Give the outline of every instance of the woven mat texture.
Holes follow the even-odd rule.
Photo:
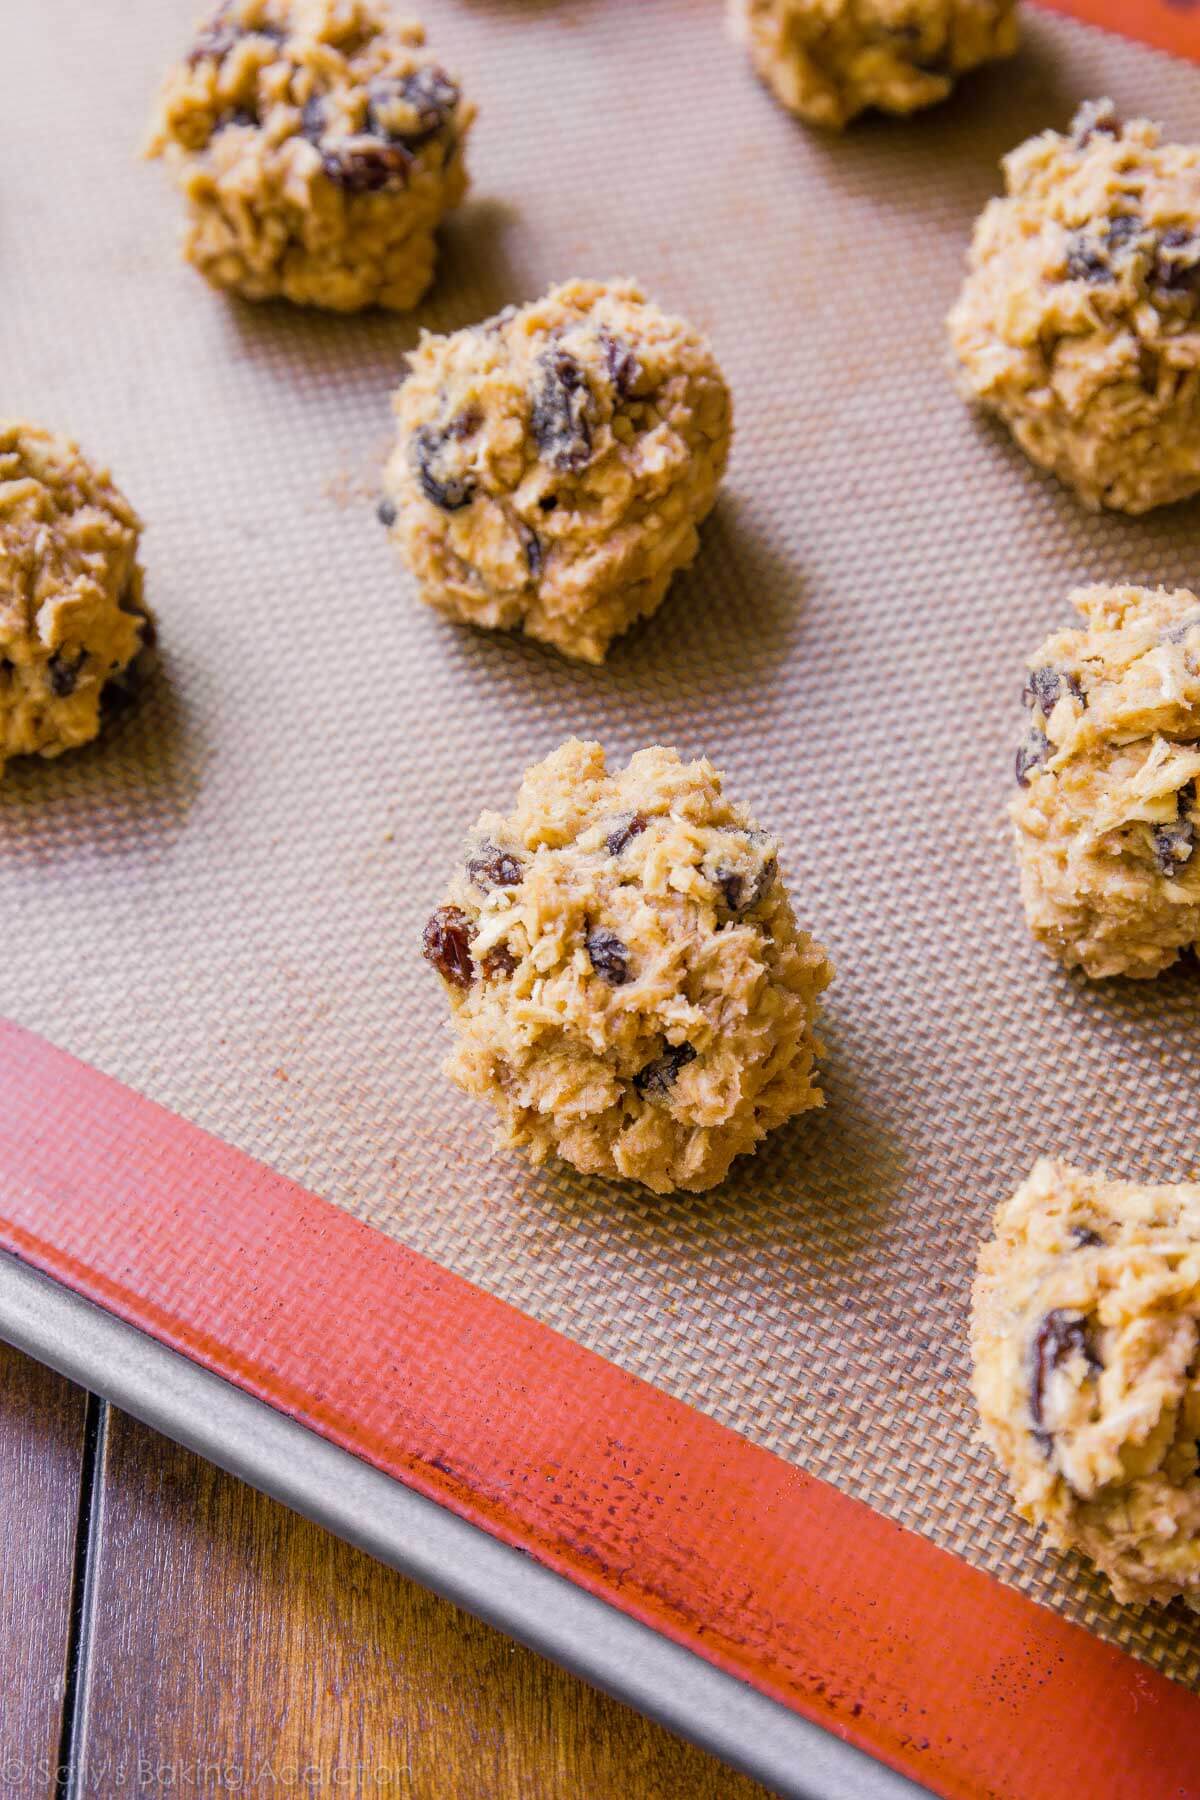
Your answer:
[[[991,1460],[973,1440],[964,1343],[970,1268],[991,1212],[1044,1150],[1131,1175],[1175,1179],[1194,1169],[1200,1009],[1194,965],[1149,984],[1092,986],[1060,974],[1026,937],[1004,823],[1024,657],[1066,615],[1065,594],[1081,580],[1197,581],[1200,507],[1135,521],[1091,518],[959,403],[946,370],[943,327],[971,226],[1008,147],[1098,93],[1200,135],[1200,70],[1037,12],[1018,61],[975,78],[948,106],[908,123],[867,122],[839,141],[809,134],[775,108],[726,36],[717,0],[428,0],[430,37],[479,102],[471,199],[448,230],[438,288],[416,319],[327,317],[226,303],[176,260],[174,196],[135,154],[161,69],[189,40],[188,0],[40,1],[8,18],[0,76],[0,385],[3,410],[70,431],[110,466],[144,516],[148,593],[159,614],[166,665],[145,705],[97,745],[54,764],[12,767],[0,791],[0,1009],[550,1324],[1186,1680],[1200,1684],[1200,1627],[1172,1610],[1138,1616],[1009,1515]],[[441,1078],[447,1008],[418,942],[464,831],[484,805],[506,806],[525,767],[571,733],[601,737],[615,758],[655,740],[711,756],[784,846],[796,910],[837,961],[826,1013],[828,1109],[780,1132],[715,1195],[675,1202],[490,1155],[490,1117]],[[399,368],[419,326],[456,329],[571,274],[629,274],[710,332],[737,397],[737,450],[700,559],[656,619],[621,641],[602,670],[573,666],[532,644],[449,627],[416,603],[372,510]]]

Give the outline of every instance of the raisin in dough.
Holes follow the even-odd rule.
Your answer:
[[[183,253],[214,285],[256,301],[281,296],[293,302],[346,312],[374,304],[403,311],[416,305],[433,278],[436,226],[467,190],[462,145],[475,111],[424,44],[422,28],[397,16],[388,0],[228,0],[198,35],[185,61],[170,72],[152,125],[148,153],[165,156],[187,206]]]
[[[974,1385],[984,1436],[1008,1474],[1019,1513],[1045,1527],[1056,1546],[1078,1549],[1104,1571],[1120,1601],[1168,1601],[1178,1595],[1200,1611],[1200,1185],[1148,1186],[1089,1174],[1045,1158],[995,1217],[995,1236],[981,1251],[973,1299]]]
[[[1106,100],[1082,108],[1066,137],[1049,131],[1025,143],[1005,159],[1006,197],[991,200],[976,226],[964,288],[948,322],[964,394],[1004,421],[1029,457],[1073,488],[1087,506],[1137,513],[1193,495],[1200,482],[1200,148],[1161,143],[1158,127],[1142,119],[1121,123]]]
[[[1032,659],[1024,696],[1031,716],[1015,760],[1020,792],[1012,805],[1023,900],[1030,927],[1039,940],[1068,966],[1081,966],[1090,977],[1157,975],[1200,939],[1200,856],[1196,856],[1197,778],[1200,774],[1200,599],[1187,590],[1095,587],[1071,595],[1087,626],[1051,635]]]
[[[904,115],[945,99],[959,76],[987,61],[1012,55],[1019,42],[1015,0],[728,0],[734,31],[747,42],[754,69],[784,106],[811,124],[840,129],[866,108]]]
[[[101,728],[103,706],[128,691],[153,649],[153,623],[142,597],[142,575],[136,559],[140,528],[138,517],[104,471],[89,463],[74,443],[26,423],[0,420],[0,773],[8,757],[32,753],[51,758],[94,739]]]
[[[825,952],[797,926],[777,868],[775,842],[723,794],[721,777],[707,761],[683,763],[674,749],[647,748],[610,776],[599,744],[570,741],[526,774],[511,815],[483,814],[444,902],[425,928],[425,953],[441,973],[450,998],[457,1043],[445,1070],[467,1092],[489,1100],[501,1118],[500,1143],[526,1148],[537,1163],[553,1153],[586,1174],[635,1180],[658,1192],[709,1189],[775,1125],[822,1102],[814,1071],[818,998],[833,976]]]
[[[492,628],[518,628],[574,657],[599,663],[614,636],[661,604],[672,576],[696,556],[699,524],[711,509],[727,458],[731,434],[731,396],[707,342],[683,320],[665,315],[631,282],[598,283],[576,280],[552,290],[544,299],[448,337],[423,336],[395,402],[399,439],[384,475],[384,517],[427,602],[454,619]]]

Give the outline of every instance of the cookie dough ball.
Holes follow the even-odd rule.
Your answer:
[[[1031,659],[1024,697],[1030,716],[1015,759],[1019,793],[1012,806],[1024,905],[1031,930],[1067,966],[1081,966],[1090,977],[1157,975],[1200,939],[1200,856],[1196,855],[1197,779],[1200,775],[1200,598],[1188,591],[1094,586],[1070,596],[1087,625],[1052,635]]]
[[[33,753],[52,758],[97,736],[106,704],[126,696],[149,657],[155,633],[142,596],[142,575],[136,559],[141,522],[105,472],[88,462],[74,443],[26,423],[0,420],[0,773],[8,757]]]
[[[973,1299],[974,1388],[985,1438],[1006,1470],[1020,1514],[1045,1528],[1056,1546],[1079,1549],[1106,1574],[1119,1601],[1164,1603],[1179,1595],[1200,1611],[1200,1185],[1148,1186],[1083,1173],[1063,1162],[1042,1159],[1017,1194],[996,1213],[994,1239],[982,1248]]]
[[[395,402],[399,440],[385,472],[383,516],[427,603],[454,619],[491,628],[518,628],[574,657],[599,663],[614,636],[659,607],[673,575],[694,560],[698,527],[714,503],[731,439],[731,396],[707,341],[685,321],[663,313],[631,282],[600,283],[576,280],[552,290],[544,299],[448,337],[423,336]]]
[[[424,48],[423,28],[397,16],[388,0],[228,0],[198,35],[187,58],[167,78],[151,131],[148,154],[164,155],[188,206],[183,253],[213,285],[257,301],[276,297],[345,312],[375,305],[402,310],[415,306],[433,279],[436,226],[466,193],[463,142],[475,111],[434,56]]]
[[[1161,143],[1158,127],[1142,119],[1122,124],[1107,100],[1083,107],[1066,137],[1049,131],[1023,144],[1004,161],[1007,195],[990,202],[976,226],[966,282],[948,323],[965,395],[1002,419],[1029,457],[1073,488],[1086,505],[1137,513],[1188,497],[1200,489],[1200,395],[1196,374],[1200,336],[1200,148]]]
[[[683,763],[674,749],[648,748],[611,776],[599,744],[571,741],[527,772],[511,815],[483,814],[444,902],[425,927],[424,950],[447,986],[457,1043],[445,1070],[465,1091],[491,1101],[500,1117],[499,1143],[526,1148],[537,1163],[553,1153],[586,1174],[635,1180],[658,1192],[706,1190],[722,1180],[732,1162],[788,1117],[824,1103],[816,1082],[814,1019],[833,970],[823,950],[797,926],[777,868],[776,842],[723,794],[721,777],[707,761]]]
[[[729,0],[735,33],[746,40],[754,69],[783,105],[814,126],[841,128],[862,111],[871,107],[892,114],[907,114],[945,99],[959,76],[985,62],[1013,54],[1019,42],[1015,0]]]

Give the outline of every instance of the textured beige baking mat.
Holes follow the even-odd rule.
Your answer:
[[[165,668],[147,701],[101,744],[50,765],[11,767],[0,791],[0,1009],[506,1299],[1173,1673],[1200,1681],[1200,1621],[1118,1609],[1081,1565],[1050,1553],[1007,1511],[998,1475],[972,1435],[964,1338],[971,1263],[992,1209],[1045,1149],[1128,1174],[1173,1179],[1195,1168],[1200,981],[1191,963],[1152,984],[1091,986],[1059,973],[1025,935],[1004,825],[1024,655],[1064,618],[1072,585],[1097,579],[1196,582],[1200,507],[1135,522],[1090,517],[959,404],[944,365],[944,327],[970,227],[1008,147],[1099,93],[1200,136],[1200,70],[1035,12],[1018,61],[974,79],[950,105],[910,123],[867,122],[841,141],[810,135],[776,109],[728,40],[717,0],[427,0],[430,37],[479,103],[471,198],[448,231],[439,284],[417,319],[323,317],[226,303],[175,259],[175,207],[162,172],[135,159],[160,70],[189,40],[191,0],[41,1],[7,11],[0,76],[0,409],[70,431],[111,467],[144,516],[148,593],[160,616]],[[780,1132],[715,1195],[672,1201],[490,1154],[490,1117],[441,1078],[447,1007],[418,943],[464,831],[484,805],[506,806],[524,767],[571,733],[600,737],[616,757],[655,740],[713,758],[760,820],[781,835],[795,908],[837,961],[825,1019],[829,1107]],[[393,387],[419,324],[452,330],[571,274],[628,274],[710,332],[737,397],[736,453],[699,561],[655,620],[621,640],[603,669],[574,667],[529,643],[452,628],[416,604],[373,513]]]

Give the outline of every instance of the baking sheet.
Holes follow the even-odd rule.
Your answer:
[[[96,1389],[120,1407],[378,1558],[746,1771],[789,1800],[917,1800],[929,1791],[643,1625],[433,1502],[123,1323],[30,1269],[0,1254],[0,1312],[5,1338],[76,1382]]]
[[[416,319],[336,319],[226,303],[174,260],[175,206],[162,173],[134,159],[160,68],[186,44],[192,7],[146,0],[100,9],[47,0],[13,17],[0,80],[0,406],[74,433],[112,469],[146,519],[147,591],[160,616],[166,666],[146,705],[98,745],[53,765],[11,768],[0,791],[0,1009],[487,1288],[1192,1684],[1200,1683],[1200,1631],[1178,1611],[1138,1616],[1009,1515],[990,1459],[972,1440],[964,1341],[969,1269],[990,1212],[1043,1149],[1158,1180],[1193,1173],[1198,989],[1191,964],[1148,986],[1089,986],[1059,973],[1025,937],[1003,823],[1024,655],[1063,617],[1068,588],[1087,579],[1193,582],[1200,516],[1193,507],[1138,521],[1090,518],[958,402],[944,368],[943,315],[956,290],[967,236],[1005,148],[1101,91],[1191,137],[1200,133],[1200,71],[1079,26],[1032,14],[1019,60],[974,79],[948,107],[906,124],[871,120],[843,141],[812,137],[774,108],[726,37],[718,0],[447,0],[424,8],[432,40],[478,101],[471,200],[448,230],[439,286]],[[463,832],[484,805],[505,805],[524,767],[572,732],[600,737],[616,757],[654,740],[711,756],[785,846],[784,869],[799,912],[839,967],[826,1010],[829,1109],[780,1132],[715,1195],[671,1201],[489,1154],[490,1119],[436,1074],[447,1040],[444,999],[417,946]],[[450,330],[572,274],[630,274],[709,331],[736,393],[738,443],[701,559],[656,619],[621,641],[602,670],[574,667],[530,644],[455,630],[415,604],[372,513],[393,385],[418,323]]]

